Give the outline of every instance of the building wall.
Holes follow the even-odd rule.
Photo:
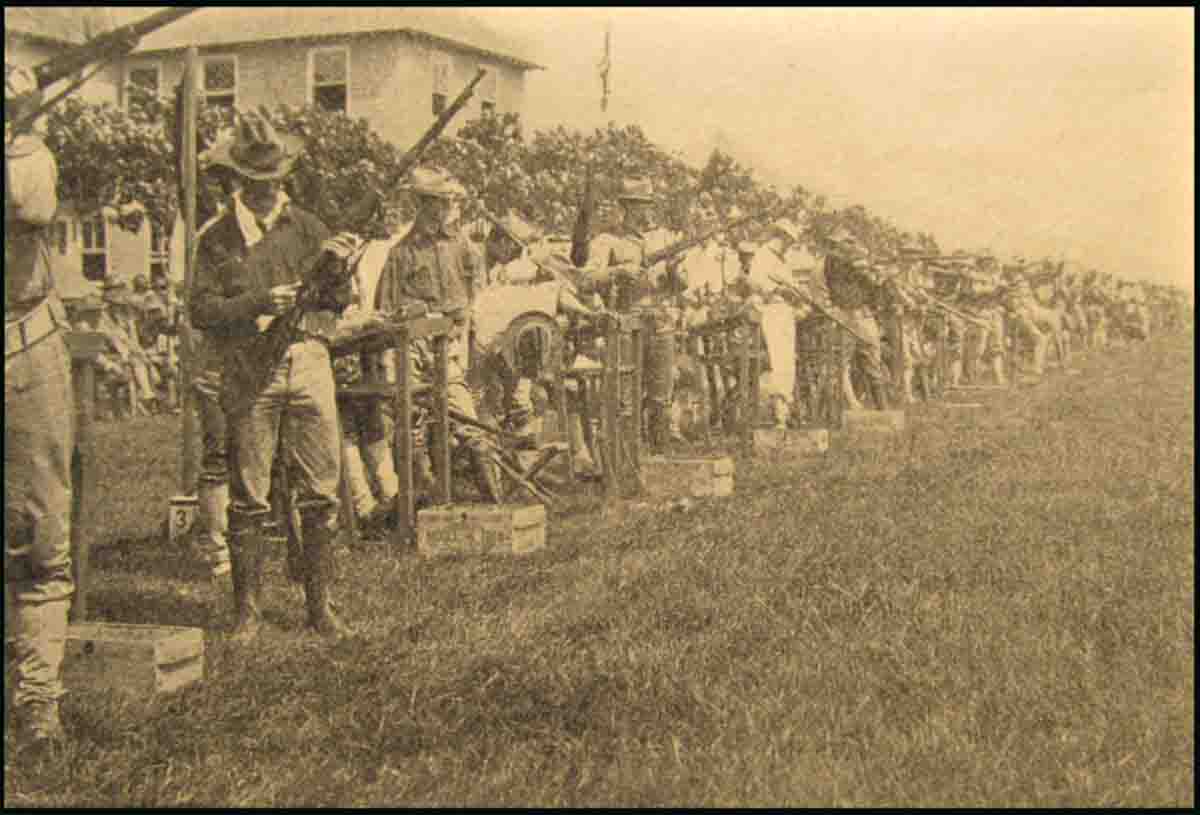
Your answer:
[[[434,53],[450,53],[452,66],[448,96],[453,97],[470,79],[481,62],[476,56],[428,44],[397,32],[247,44],[228,49],[201,49],[200,55],[235,54],[237,58],[237,107],[242,110],[283,104],[299,107],[309,103],[308,59],[312,49],[345,46],[349,49],[350,75],[349,116],[365,118],[382,138],[405,148],[413,143],[435,119],[432,110]],[[511,66],[485,62],[487,68],[497,71],[497,112],[522,112],[524,101],[524,72]],[[164,93],[179,82],[183,68],[183,53],[174,52],[169,54],[141,55],[126,60],[126,67],[157,63],[161,66],[160,87]],[[448,129],[451,136],[466,122],[480,116],[482,99],[477,95]]]

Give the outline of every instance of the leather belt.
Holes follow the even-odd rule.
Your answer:
[[[60,303],[53,297],[44,300],[25,315],[10,322],[6,317],[5,332],[5,355],[6,359],[23,352],[60,329],[69,327]]]

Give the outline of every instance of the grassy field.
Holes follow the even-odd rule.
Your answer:
[[[910,806],[1192,806],[1194,802],[1194,356],[1190,334],[1078,360],[1079,377],[1052,372],[1045,384],[987,398],[983,412],[917,407],[898,443],[872,449],[836,446],[821,462],[738,459],[737,495],[675,513],[581,497],[550,524],[548,550],[521,560],[393,558],[378,547],[355,548],[341,558],[340,606],[361,635],[332,647],[302,633],[302,598],[274,562],[266,595],[272,628],[252,650],[225,644],[232,597],[196,578],[187,556],[156,539],[165,498],[174,491],[175,431],[170,418],[110,425],[103,430],[102,518],[95,523],[93,615],[102,620],[201,626],[208,630],[206,681],[173,697],[137,702],[79,689],[65,701],[64,718],[78,739],[61,755],[28,766],[6,751],[5,804],[21,806]]]

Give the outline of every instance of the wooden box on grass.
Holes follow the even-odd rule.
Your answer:
[[[845,410],[843,414],[843,428],[850,433],[878,433],[889,434],[902,432],[905,424],[905,413],[901,410]]]
[[[417,515],[417,549],[423,556],[430,557],[451,554],[492,555],[490,554],[521,555],[544,548],[546,541],[546,512],[542,505],[451,504],[423,509]]]
[[[734,486],[734,463],[731,457],[683,457],[649,456],[642,459],[641,468],[644,485],[644,497],[652,501],[685,498],[721,497],[732,495]]]
[[[830,430],[823,428],[801,429],[757,428],[753,430],[755,450],[765,450],[782,454],[801,456],[822,455],[830,449]]]
[[[198,628],[92,622],[70,624],[68,629],[63,670],[64,684],[69,688],[102,688],[142,697],[171,692],[201,680],[204,675],[204,631]]]

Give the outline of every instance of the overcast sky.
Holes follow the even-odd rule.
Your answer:
[[[800,183],[840,207],[858,203],[912,231],[930,231],[946,249],[987,247],[1002,254],[1065,257],[1128,277],[1147,277],[1194,287],[1194,13],[1193,9],[748,8],[473,8],[482,21],[524,43],[549,70],[530,74],[524,116],[532,130],[560,124],[591,129],[608,121],[640,124],[652,140],[698,163],[718,144],[780,186]],[[611,98],[607,116],[599,113],[599,63],[606,23],[612,26]]]
[[[931,231],[947,249],[989,247],[1001,253],[1064,256],[1123,275],[1194,284],[1194,12],[1190,9],[816,9],[769,8],[478,8],[483,20],[530,43],[549,70],[530,75],[525,118],[534,129],[560,123],[592,127],[611,117],[620,124],[639,123],[653,140],[699,162],[718,143],[757,168],[765,179],[826,194],[835,206],[860,203],[907,229]],[[613,26],[610,114],[600,115],[598,71],[606,22]]]

